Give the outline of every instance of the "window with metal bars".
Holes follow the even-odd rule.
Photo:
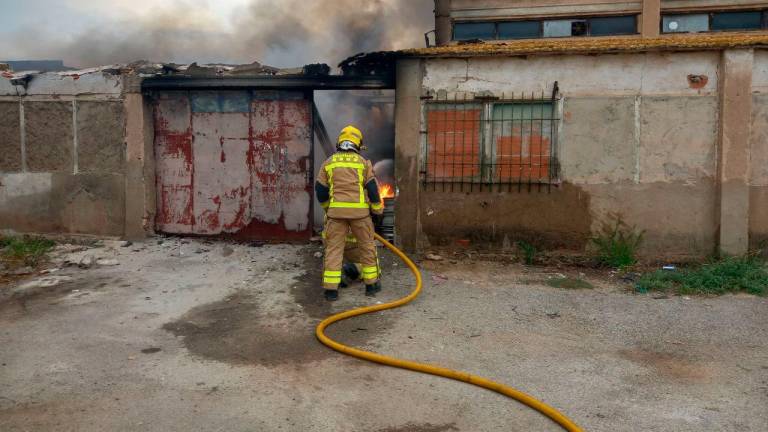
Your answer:
[[[505,190],[529,188],[548,189],[559,180],[559,166],[557,162],[557,130],[559,121],[555,86],[552,96],[527,94],[495,99],[460,98],[428,99],[424,106],[423,156],[421,173],[423,185],[428,188],[446,190]]]

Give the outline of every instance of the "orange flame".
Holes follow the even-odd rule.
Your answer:
[[[389,184],[384,183],[382,184],[381,184],[379,188],[380,196],[382,200],[386,198],[394,198],[395,196],[395,192],[393,186]]]

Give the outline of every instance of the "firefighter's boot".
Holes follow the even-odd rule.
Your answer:
[[[334,301],[338,300],[339,295],[338,294],[338,290],[330,290],[326,289],[324,292],[324,296],[327,301]]]
[[[361,274],[358,268],[355,264],[351,263],[344,263],[342,269],[343,273],[349,281],[349,282],[353,282],[359,280],[361,276]]]
[[[382,282],[378,281],[373,284],[366,285],[365,295],[370,297],[375,296],[375,294],[381,291],[381,283]]]

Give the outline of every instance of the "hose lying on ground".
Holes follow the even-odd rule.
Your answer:
[[[573,422],[553,408],[520,391],[505,385],[468,373],[431,365],[390,357],[354,348],[335,341],[326,336],[324,332],[327,327],[336,322],[361,315],[388,309],[396,308],[410,302],[420,294],[422,287],[422,280],[421,273],[412,261],[401,251],[377,234],[377,239],[402,260],[409,268],[415,277],[416,283],[414,290],[407,296],[389,303],[367,306],[346,311],[330,316],[319,323],[316,329],[316,335],[321,343],[341,353],[362,359],[390,366],[439,376],[464,382],[488,389],[512,398],[545,415],[569,432],[582,432],[583,430]]]

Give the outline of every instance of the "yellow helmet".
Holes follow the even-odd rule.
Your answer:
[[[349,150],[358,151],[362,148],[363,138],[362,132],[354,126],[350,125],[343,128],[338,138],[336,148],[342,150]]]

